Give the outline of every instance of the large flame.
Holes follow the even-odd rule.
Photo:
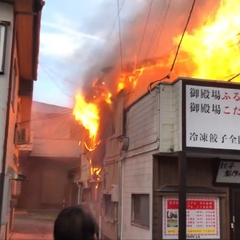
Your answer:
[[[91,103],[86,102],[82,94],[78,93],[75,97],[76,100],[74,109],[73,110],[73,116],[74,114],[76,120],[89,132],[89,137],[95,144],[97,137],[97,133],[98,133],[100,117],[99,116],[99,110],[97,104]]]
[[[176,66],[176,72],[185,76],[206,79],[214,79],[223,80],[240,73],[240,5],[237,0],[222,0],[219,8],[215,15],[210,18],[205,25],[200,27],[189,33],[187,32],[184,37],[177,62],[181,64],[180,69]],[[76,101],[73,113],[76,119],[89,133],[89,137],[91,141],[91,146],[88,146],[86,142],[84,144],[88,151],[93,151],[99,144],[98,136],[100,124],[100,102],[106,102],[111,104],[112,93],[118,92],[124,89],[133,90],[138,84],[139,77],[143,75],[146,70],[158,71],[160,77],[162,77],[161,70],[162,68],[172,64],[172,56],[164,60],[157,59],[136,65],[136,63],[130,64],[123,69],[117,80],[116,89],[110,92],[104,81],[100,79],[96,80],[93,84],[90,98],[78,93],[76,96]],[[91,176],[95,174],[99,176],[101,169],[92,167],[92,159],[91,162]],[[182,33],[173,39],[175,48],[178,44]]]
[[[186,33],[181,47],[181,51],[186,53],[190,57],[186,60],[186,64],[193,64],[191,73],[191,77],[220,80],[228,79],[231,76],[240,72],[240,56],[239,58],[240,50],[240,5],[238,0],[222,0],[220,7],[215,15],[208,20],[208,23],[201,27],[194,30],[192,34]],[[175,43],[179,42],[180,37],[174,39]]]

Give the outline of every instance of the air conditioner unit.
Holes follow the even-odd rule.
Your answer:
[[[16,136],[16,143],[17,145],[21,145],[28,144],[30,140],[29,139],[29,132],[27,128],[22,128],[18,130],[17,129]]]
[[[113,184],[111,188],[111,201],[114,202],[118,202],[119,200],[119,186],[117,184]]]

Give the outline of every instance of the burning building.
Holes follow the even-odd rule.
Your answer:
[[[205,16],[200,25],[185,33],[173,70],[171,68],[179,42],[182,36],[182,29],[173,39],[173,45],[170,51],[163,56],[135,62],[130,61],[119,70],[111,67],[102,72],[102,76],[93,82],[91,87],[88,86],[88,90],[77,94],[75,106],[73,113],[76,119],[86,131],[86,137],[80,142],[83,147],[84,162],[81,166],[88,164],[89,180],[94,186],[90,187],[96,192],[98,197],[97,214],[102,226],[103,235],[111,239],[144,239],[167,239],[171,237],[158,223],[164,224],[166,219],[161,219],[156,223],[156,214],[161,217],[166,209],[161,207],[170,200],[176,205],[168,211],[173,211],[177,209],[176,197],[177,173],[177,152],[185,152],[185,142],[187,138],[183,133],[187,127],[179,124],[186,121],[181,110],[182,96],[186,96],[185,82],[186,78],[180,78],[177,82],[172,82],[176,77],[182,76],[201,79],[199,85],[205,87],[202,79],[225,81],[231,80],[237,82],[239,74],[239,5],[234,1],[216,1],[212,7],[216,9],[216,13]],[[221,222],[221,227],[229,224],[231,207],[222,207],[228,200],[229,186],[225,185],[223,191],[212,183],[212,172],[215,168],[209,165],[214,164],[213,158],[220,157],[226,159],[226,155],[215,154],[198,157],[201,152],[199,148],[194,154],[190,154],[193,159],[190,164],[189,190],[194,204],[202,199],[202,204],[211,204],[221,209],[219,213],[215,208],[215,219],[227,214],[228,218]],[[231,230],[227,229],[223,231],[218,230],[214,237],[219,238],[229,238]],[[169,223],[169,229],[174,232],[173,238],[177,237],[176,226]],[[225,88],[223,83],[215,85],[211,81],[212,87]],[[149,89],[149,93],[143,95],[149,83],[153,83]],[[216,227],[209,230],[216,232],[219,225],[216,221]],[[175,216],[175,213],[166,213],[166,216]],[[201,14],[197,11],[196,15],[199,21]],[[168,76],[160,81],[155,81],[163,76]],[[194,170],[195,163],[201,171]],[[112,233],[107,235],[108,229],[112,229]],[[227,157],[227,161],[237,156]],[[190,189],[191,185],[195,187],[194,191]],[[224,200],[217,199],[224,195]],[[188,236],[195,235],[189,231]],[[233,88],[231,84],[225,87]],[[180,115],[182,120],[176,120]],[[176,110],[179,115],[174,116]],[[112,180],[107,177],[112,175]],[[207,173],[203,175],[206,168]],[[208,163],[204,160],[208,158]]]

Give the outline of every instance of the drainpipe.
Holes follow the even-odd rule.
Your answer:
[[[123,214],[124,214],[123,209],[124,208],[123,201],[123,193],[124,185],[125,169],[125,159],[126,157],[125,156],[120,159],[121,165],[121,194],[120,198],[121,206],[119,213],[120,211],[120,217],[121,215],[120,220],[121,220],[120,229],[120,240],[124,239],[123,238],[123,221],[124,223]]]
[[[80,205],[82,201],[82,187],[81,183],[78,183],[78,198],[77,202],[79,202],[76,204]]]
[[[38,12],[14,12],[13,23],[12,39],[11,50],[10,62],[9,75],[8,87],[7,96],[6,113],[5,124],[4,139],[3,148],[2,163],[2,167],[0,181],[0,236],[1,234],[2,216],[4,192],[5,179],[5,175],[7,160],[7,144],[8,140],[9,122],[10,113],[11,101],[12,80],[12,73],[14,54],[14,49],[16,40],[17,26],[17,16],[22,15],[37,15]],[[39,12],[43,9],[39,8],[38,10]]]
[[[121,240],[122,238],[123,215],[122,210],[123,206],[122,208],[123,191],[123,164],[124,164],[123,162],[126,157],[125,154],[126,154],[123,150],[122,152],[122,156],[119,158],[118,163],[118,219],[118,231],[117,229],[118,235],[118,240]]]

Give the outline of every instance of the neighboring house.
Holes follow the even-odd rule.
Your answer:
[[[28,209],[55,208],[61,208],[72,204],[71,196],[73,191],[77,192],[77,188],[71,185],[71,175],[69,174],[69,170],[78,166],[79,167],[80,148],[78,142],[80,138],[80,129],[79,124],[75,121],[72,113],[72,109],[57,106],[38,102],[33,102],[32,108],[31,125],[31,140],[30,144],[22,145],[20,149],[20,169],[22,174],[28,177],[28,181],[22,182],[21,191],[17,207]]]
[[[121,239],[153,239],[152,234],[152,212],[153,166],[153,154],[159,153],[159,144],[158,121],[159,123],[158,97],[156,89],[152,94],[145,94],[125,109],[126,118],[125,127],[125,136],[129,141],[129,146],[121,160],[121,199],[118,200],[121,202]]]
[[[120,165],[121,151],[123,147],[124,135],[124,107],[126,98],[124,92],[120,92],[113,100],[113,109],[115,109],[111,124],[109,121],[109,128],[113,129],[107,139],[106,144],[105,156],[103,162],[103,167],[102,176],[103,182],[102,186],[101,219],[101,229],[102,239],[119,239],[120,235],[119,231],[121,222],[120,219],[121,207],[119,199],[120,197],[120,190],[119,186],[121,177],[121,170]]]
[[[1,147],[0,152],[0,170],[1,174],[0,183],[0,220],[1,225],[0,232],[0,239],[8,239],[9,233],[13,227],[14,210],[17,196],[16,187],[16,180],[22,180],[21,175],[18,174],[19,158],[19,145],[24,133],[23,129],[29,129],[29,121],[23,125],[18,123],[30,118],[32,96],[34,80],[37,80],[37,69],[39,49],[39,39],[40,31],[41,11],[44,4],[43,0],[23,0],[19,1],[7,0],[0,0],[0,92],[0,130],[1,134],[0,143]],[[26,143],[29,139],[25,135]]]

